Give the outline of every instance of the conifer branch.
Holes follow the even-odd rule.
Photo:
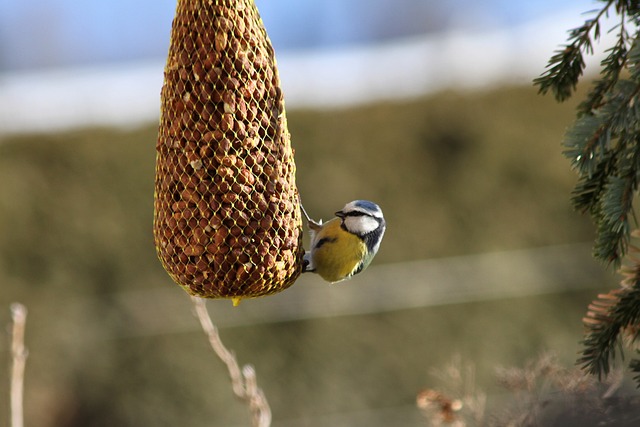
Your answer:
[[[585,338],[583,344],[584,348],[578,362],[584,370],[601,378],[608,375],[617,354],[622,353],[626,341],[627,346],[637,341],[640,330],[640,260],[637,256],[640,252],[640,248],[631,245],[633,255],[628,255],[629,264],[620,270],[623,277],[620,288],[601,295],[589,305],[587,314],[583,320],[586,329]],[[630,370],[636,374],[634,378],[640,383],[640,360],[634,359],[629,364]],[[640,233],[636,230],[633,235],[640,238]]]
[[[577,119],[565,135],[564,142],[564,154],[578,174],[578,180],[572,196],[573,207],[592,216],[596,225],[597,235],[594,246],[594,257],[617,267],[627,251],[633,206],[640,174],[639,152],[640,127],[640,45],[638,27],[640,20],[640,7],[637,1],[607,0],[600,10],[592,11],[593,17],[586,20],[583,25],[569,32],[569,41],[563,50],[553,55],[544,73],[534,81],[541,93],[553,92],[557,100],[563,101],[572,95],[584,70],[583,55],[593,53],[594,42],[599,40],[602,29],[601,21],[613,8],[620,19],[609,31],[615,31],[617,36],[613,45],[606,50],[607,55],[601,63],[600,75],[587,95],[577,108]]]
[[[553,92],[557,101],[564,101],[573,94],[585,68],[583,54],[593,54],[593,43],[599,39],[601,30],[601,18],[609,16],[609,11],[614,9],[619,22],[607,31],[616,32],[614,44],[604,51],[608,54],[601,62],[601,69],[585,99],[577,106],[577,119],[564,137],[564,154],[578,174],[578,180],[572,195],[572,203],[577,210],[590,215],[594,221],[597,232],[593,252],[595,258],[618,268],[626,258],[628,265],[621,270],[625,276],[621,288],[599,296],[589,307],[587,314],[583,320],[586,328],[583,350],[578,362],[586,371],[599,377],[608,375],[617,354],[621,353],[625,342],[636,342],[640,333],[640,259],[636,255],[640,250],[630,244],[632,221],[637,224],[633,206],[640,182],[640,29],[640,3],[636,0],[606,0],[600,10],[580,27],[570,31],[568,44],[552,56],[544,73],[534,81],[541,93]],[[632,360],[629,366],[640,386],[640,360]]]
[[[538,78],[533,81],[539,88],[540,93],[545,94],[551,90],[558,101],[563,101],[569,98],[574,92],[585,67],[584,54],[593,54],[593,40],[597,41],[600,37],[600,19],[608,14],[608,10],[615,0],[609,0],[603,8],[592,18],[586,20],[582,26],[569,30],[568,45],[556,51],[549,61],[545,72]]]

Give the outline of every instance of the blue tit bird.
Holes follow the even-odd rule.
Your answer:
[[[312,220],[301,205],[302,211],[308,222],[311,238],[311,248],[305,255],[305,272],[314,272],[318,274],[325,280],[332,283],[339,282],[363,271],[371,262],[378,250],[385,231],[386,225],[381,209],[377,204],[364,200],[357,200],[346,204],[342,210],[335,212],[336,217],[325,223]]]

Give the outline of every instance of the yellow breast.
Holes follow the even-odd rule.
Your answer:
[[[364,242],[356,236],[343,230],[340,226],[341,222],[339,218],[335,218],[323,225],[322,230],[317,233],[312,244],[314,248],[312,256],[314,265],[317,273],[324,279],[330,282],[337,282],[345,279],[351,276],[355,271],[365,255],[366,247]]]

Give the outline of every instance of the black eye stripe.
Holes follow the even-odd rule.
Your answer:
[[[363,212],[357,211],[351,211],[346,213],[345,212],[345,216],[350,216],[354,217],[361,216],[367,216],[369,215]]]

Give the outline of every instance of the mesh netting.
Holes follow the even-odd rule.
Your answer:
[[[301,241],[302,227],[295,178],[295,166],[286,119],[283,98],[273,50],[253,0],[178,0],[176,15],[172,27],[169,51],[161,97],[161,115],[157,148],[154,225],[155,244],[160,260],[172,279],[192,295],[210,298],[238,298],[260,296],[280,291],[290,286],[301,273],[303,252]]]

